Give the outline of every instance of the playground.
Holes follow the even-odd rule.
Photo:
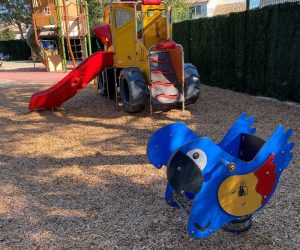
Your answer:
[[[148,109],[133,115],[118,109],[117,104],[105,98],[99,98],[90,85],[53,112],[48,110],[28,113],[28,101],[32,93],[48,88],[57,80],[52,77],[57,73],[35,72],[37,79],[44,79],[39,82],[28,81],[25,71],[16,80],[5,79],[5,74],[20,70],[20,66],[12,63],[9,72],[1,71],[0,88],[1,97],[0,138],[0,178],[1,182],[0,201],[0,226],[2,233],[0,237],[0,249],[28,249],[105,248],[124,248],[225,249],[299,249],[299,182],[300,176],[299,167],[300,153],[299,146],[300,110],[299,106],[283,103],[210,87],[202,86],[199,100],[184,111],[177,109],[160,111],[150,117]],[[186,217],[180,210],[166,206],[163,196],[166,183],[164,171],[159,171],[152,167],[145,154],[147,143],[151,135],[156,129],[176,121],[183,121],[192,129],[215,140],[219,141],[234,121],[243,111],[256,117],[255,125],[262,136],[267,138],[278,124],[282,123],[295,130],[292,140],[296,143],[293,159],[283,176],[274,196],[264,209],[255,214],[253,227],[247,232],[240,234],[233,234],[220,230],[206,239],[197,240],[187,235],[185,226]]]
[[[27,30],[26,41],[31,53],[31,61],[5,61],[0,67],[0,229],[0,249],[9,249],[218,249],[299,249],[299,206],[300,108],[299,104],[263,97],[259,93],[254,96],[217,88],[219,81],[208,87],[207,70],[203,70],[203,81],[200,74],[202,66],[196,61],[188,61],[191,46],[184,46],[173,38],[173,13],[172,1],[151,0],[133,1],[108,1],[103,3],[103,22],[91,28],[89,21],[89,7],[87,1],[44,0],[31,2],[32,26]],[[297,81],[288,74],[281,79],[280,86],[290,95]],[[244,77],[230,83],[249,88],[250,82]],[[92,52],[91,33],[95,39],[103,45]],[[271,93],[272,89],[265,78],[261,85]],[[236,63],[224,63],[229,70],[237,70]]]

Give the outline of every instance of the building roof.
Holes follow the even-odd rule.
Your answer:
[[[246,3],[236,3],[232,4],[225,4],[217,5],[214,10],[213,12],[213,16],[219,15],[223,15],[235,12],[241,12],[246,11]]]

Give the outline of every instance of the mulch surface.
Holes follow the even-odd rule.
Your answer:
[[[90,86],[55,111],[26,112],[30,95],[51,85],[0,81],[0,249],[85,249],[89,248],[104,249],[149,249],[299,249],[300,175],[299,167],[300,149],[300,110],[299,106],[294,106],[206,86],[202,86],[200,98],[196,104],[189,107],[183,112],[178,109],[155,113],[153,117],[149,117],[149,110],[136,114],[129,114],[118,109],[115,103],[95,94]],[[206,239],[197,240],[188,236],[186,229],[186,218],[182,212],[166,205],[163,198],[166,181],[165,171],[156,169],[149,164],[145,152],[148,139],[156,129],[176,121],[182,121],[199,133],[219,141],[242,111],[256,117],[255,125],[260,135],[267,138],[280,123],[295,130],[292,140],[296,143],[293,161],[283,175],[275,195],[264,209],[255,214],[253,227],[248,232],[236,235],[221,230]]]

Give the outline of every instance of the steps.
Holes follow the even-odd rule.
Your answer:
[[[180,102],[184,101],[183,100],[182,88],[180,84],[179,84],[170,59],[168,51],[154,51],[150,53],[150,60],[151,82],[151,86],[150,90],[153,104],[170,104]]]

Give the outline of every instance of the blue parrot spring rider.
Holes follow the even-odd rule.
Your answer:
[[[189,216],[188,225],[188,231],[190,235],[196,238],[206,237],[221,228],[231,232],[242,232],[248,230],[252,224],[252,214],[266,205],[275,191],[280,177],[283,171],[288,165],[292,158],[291,150],[295,144],[288,142],[293,130],[285,130],[284,126],[279,126],[266,142],[255,134],[256,129],[251,127],[254,121],[254,117],[248,117],[245,113],[240,116],[220,142],[216,144],[209,138],[200,136],[188,128],[185,124],[178,122],[159,129],[153,134],[148,143],[147,152],[150,161],[157,169],[167,166],[167,178],[168,182],[165,193],[165,200],[170,206],[182,208]]]

